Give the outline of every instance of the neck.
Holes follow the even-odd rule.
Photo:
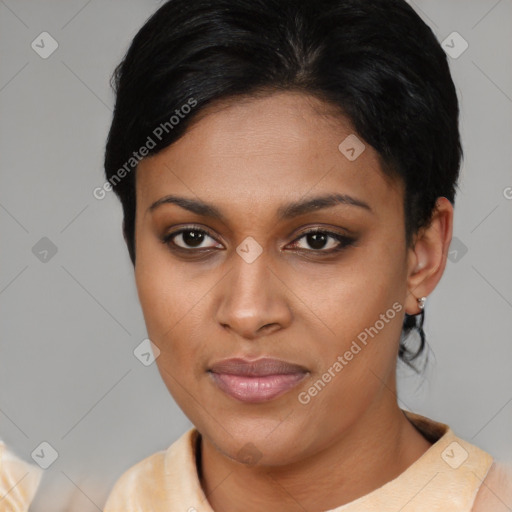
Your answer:
[[[371,492],[398,476],[422,455],[431,445],[414,427],[399,408],[393,396],[393,404],[384,403],[379,407],[369,409],[348,431],[343,433],[325,450],[297,463],[275,467],[244,466],[221,453],[202,436],[201,443],[201,485],[213,509],[228,512],[243,510],[247,512],[266,511],[295,512],[302,509],[312,512],[319,512],[339,507]]]

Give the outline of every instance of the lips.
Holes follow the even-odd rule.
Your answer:
[[[308,370],[302,366],[278,359],[264,358],[252,361],[241,358],[233,358],[220,361],[212,365],[208,371],[213,381],[220,390],[232,397],[243,402],[254,403],[271,400],[291,390],[308,374]]]

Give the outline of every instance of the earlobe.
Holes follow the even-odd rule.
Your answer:
[[[418,314],[421,310],[418,300],[432,293],[443,274],[446,264],[449,246],[452,237],[453,215],[453,206],[447,198],[439,197],[429,226],[419,231],[413,248],[410,249],[409,258],[408,293],[405,302],[406,312],[411,315]]]

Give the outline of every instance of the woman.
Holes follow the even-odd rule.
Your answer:
[[[510,506],[509,477],[499,480],[492,456],[456,436],[447,425],[400,409],[396,399],[396,357],[413,366],[420,358],[425,342],[422,327],[426,302],[443,274],[452,233],[454,200],[462,153],[458,128],[458,102],[445,55],[435,37],[407,3],[399,0],[244,0],[172,0],[161,7],[140,30],[115,75],[117,101],[105,155],[106,190],[114,189],[123,204],[123,232],[132,262],[141,305],[161,376],[175,400],[195,426],[165,451],[152,455],[126,472],[111,493],[104,511],[167,510],[226,511],[294,510],[323,511],[469,511]],[[416,328],[420,345],[414,346],[407,336]]]

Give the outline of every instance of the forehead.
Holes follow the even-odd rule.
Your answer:
[[[401,200],[402,188],[400,183],[391,180],[383,174],[378,153],[357,135],[347,118],[316,98],[298,93],[284,92],[257,98],[248,98],[219,102],[201,111],[187,131],[180,139],[157,154],[141,161],[137,170],[137,205],[144,209],[165,194],[179,194],[191,197],[197,196],[220,207],[252,205],[259,203],[269,207],[269,202],[281,203],[320,193],[343,193],[362,199],[376,209],[397,208]]]

